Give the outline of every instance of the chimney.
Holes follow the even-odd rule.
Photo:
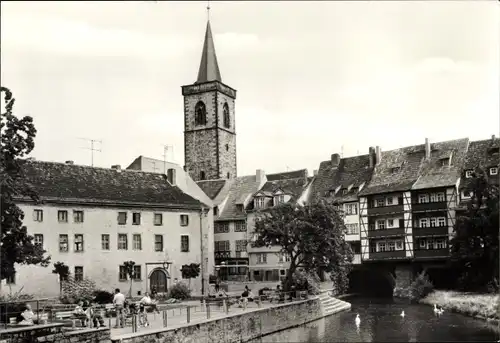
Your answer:
[[[260,184],[264,181],[265,175],[265,171],[260,169],[257,169],[256,172],[256,182]]]
[[[176,170],[173,168],[169,168],[167,171],[167,178],[168,182],[174,186],[176,186]]]
[[[66,160],[68,161],[65,161],[65,164],[72,165],[74,165],[74,161],[70,160]]]
[[[380,163],[381,159],[381,151],[380,146],[376,146],[375,149],[375,157],[374,164],[377,165]]]
[[[115,169],[119,171],[121,170],[121,165],[113,165],[112,164],[111,169]]]
[[[332,154],[331,157],[331,163],[334,168],[338,167],[338,166],[340,162],[340,155],[336,153],[337,154]]]
[[[375,148],[373,147],[369,147],[369,167],[372,168],[374,167],[375,163],[376,156],[375,153]]]
[[[431,151],[430,143],[428,138],[425,138],[425,157],[426,159],[430,159]]]
[[[318,174],[318,170],[313,170],[313,176],[317,176]]]

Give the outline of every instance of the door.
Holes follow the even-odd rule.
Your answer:
[[[154,287],[158,293],[166,293],[167,291],[167,279],[166,274],[163,270],[157,269],[152,272],[150,278],[150,287],[151,291]]]

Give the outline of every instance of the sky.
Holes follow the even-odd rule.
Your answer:
[[[237,90],[236,115],[238,175],[251,175],[259,168],[269,173],[306,168],[311,172],[334,153],[342,153],[344,157],[368,153],[369,146],[380,146],[383,151],[423,143],[427,137],[431,142],[468,137],[474,141],[499,135],[500,119],[499,98],[500,30],[498,1],[450,1],[252,2],[214,2],[210,4],[210,21],[223,82]],[[126,167],[139,155],[163,159],[164,145],[171,145],[166,159],[183,165],[183,102],[181,86],[196,82],[207,18],[206,2],[126,2],[11,2],[1,1],[1,84],[13,91],[16,101],[14,112],[19,116],[32,115],[38,132],[33,157],[40,160],[91,164],[90,142],[80,138],[102,140],[95,144],[94,165],[104,167],[119,164]]]

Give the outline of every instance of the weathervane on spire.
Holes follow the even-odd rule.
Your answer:
[[[207,18],[209,21],[210,17],[210,1],[207,1],[207,8],[206,6],[207,12]]]

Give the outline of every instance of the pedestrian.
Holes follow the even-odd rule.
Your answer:
[[[218,293],[219,293],[220,287],[220,280],[217,276],[215,283],[215,292]]]
[[[125,323],[124,310],[125,300],[125,296],[121,293],[119,288],[115,288],[115,294],[113,299],[113,303],[115,307],[116,311],[116,320],[115,327],[116,329],[119,325],[122,329],[123,328]]]

